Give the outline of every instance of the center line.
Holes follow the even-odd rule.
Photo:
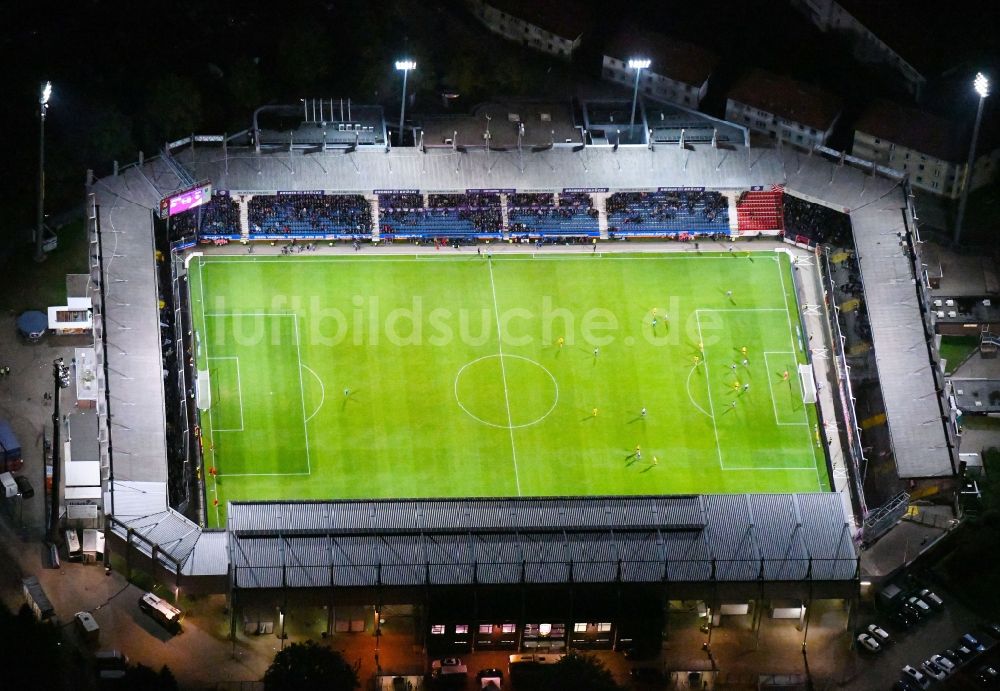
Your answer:
[[[510,434],[511,445],[516,487],[518,496],[521,496],[521,492],[514,437],[512,418],[509,400],[509,394],[506,380],[504,360],[502,346],[502,336],[492,266],[492,258],[488,258],[489,273],[494,306],[494,310],[498,333],[498,338],[499,358],[501,365],[502,376],[508,420],[508,427]]]

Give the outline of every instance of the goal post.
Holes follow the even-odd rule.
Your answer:
[[[803,401],[808,404],[815,404],[817,399],[817,392],[813,370],[811,365],[807,364],[800,364],[798,367],[799,378],[801,385]]]
[[[196,404],[200,411],[208,410],[211,406],[211,389],[208,369],[200,369],[197,371],[196,390]]]

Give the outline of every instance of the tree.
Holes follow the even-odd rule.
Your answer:
[[[615,681],[611,673],[600,660],[593,656],[575,652],[566,655],[553,665],[539,665],[526,671],[524,675],[518,675],[516,685],[522,691],[621,691],[621,687]]]
[[[356,669],[346,662],[340,653],[310,640],[304,643],[295,643],[278,652],[263,678],[266,691],[350,691],[359,687],[359,682]]]
[[[163,666],[159,673],[144,665],[138,664],[127,668],[125,677],[118,687],[124,691],[177,691],[177,683],[172,673],[167,666]]]

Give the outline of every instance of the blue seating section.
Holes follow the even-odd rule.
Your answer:
[[[213,194],[209,202],[203,205],[176,215],[170,218],[172,236],[178,238],[193,234],[197,231],[199,235],[216,236],[238,236],[240,232],[239,208],[236,202],[226,194]]]
[[[371,206],[363,195],[354,194],[332,195],[307,193],[303,194],[257,195],[250,200],[248,211],[251,235],[286,236],[370,237],[372,226]]]
[[[502,218],[499,194],[470,193],[466,194],[429,194],[426,208],[420,194],[379,194],[379,205],[381,234],[399,238],[423,237],[428,238],[471,237],[500,238],[502,231]]]
[[[728,201],[721,193],[712,191],[660,191],[656,192],[616,192],[607,199],[608,228],[609,234],[621,236],[636,235],[669,235],[685,233],[696,234],[729,233]]]
[[[598,212],[592,207],[592,199],[589,194],[573,193],[562,193],[558,195],[558,206],[552,193],[520,193],[508,195],[508,227],[512,237],[571,236],[599,236]]]

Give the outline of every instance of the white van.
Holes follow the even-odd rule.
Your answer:
[[[139,598],[139,604],[140,608],[151,617],[173,632],[180,632],[180,621],[183,616],[182,611],[163,599],[151,592],[147,592]]]

